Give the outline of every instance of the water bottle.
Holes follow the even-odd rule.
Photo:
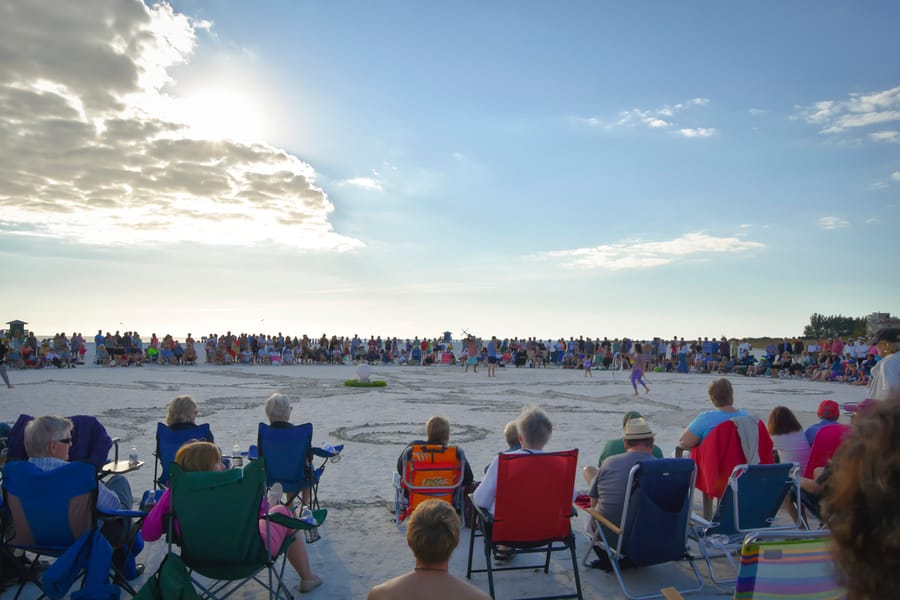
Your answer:
[[[315,525],[316,522],[313,514],[309,506],[304,505],[301,510],[300,514],[299,519],[305,523]]]
[[[241,446],[237,443],[235,443],[232,450],[232,467],[237,468],[243,466],[243,458],[241,454]]]
[[[129,467],[136,467],[139,462],[139,455],[136,446],[133,445],[130,450],[129,455]]]

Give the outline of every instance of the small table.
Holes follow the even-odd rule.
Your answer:
[[[101,477],[116,474],[125,474],[139,469],[144,465],[144,461],[139,460],[135,463],[131,463],[131,461],[127,459],[122,459],[124,460],[110,461],[104,465],[101,470]]]

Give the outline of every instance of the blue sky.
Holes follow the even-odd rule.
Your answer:
[[[798,335],[812,312],[860,316],[876,311],[898,313],[897,236],[900,207],[900,6],[882,2],[259,2],[186,1],[163,5],[107,0],[68,4],[7,0],[0,30],[0,255],[4,264],[3,321],[20,317],[40,332],[119,329],[182,335],[225,331],[421,336],[466,329],[483,336],[721,336]]]

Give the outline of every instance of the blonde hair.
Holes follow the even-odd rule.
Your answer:
[[[194,423],[197,406],[191,396],[187,395],[182,395],[175,398],[168,406],[166,421],[166,425],[170,426],[180,423]]]
[[[185,471],[192,472],[213,471],[217,465],[221,462],[222,458],[221,452],[215,444],[204,441],[193,441],[187,443],[178,450],[175,457],[175,462]]]
[[[511,447],[515,446],[519,444],[519,435],[517,426],[516,421],[511,421],[506,424],[503,432],[505,440],[508,446]]]
[[[436,499],[428,499],[418,505],[412,513],[407,526],[407,542],[415,557],[424,564],[439,564],[449,560],[453,551],[459,543],[460,529],[460,519],[455,510],[447,501]]]
[[[448,417],[438,416],[432,416],[426,423],[426,431],[427,441],[431,443],[444,443],[448,441],[450,436],[450,423]]]

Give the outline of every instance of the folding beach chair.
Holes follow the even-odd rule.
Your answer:
[[[697,473],[696,486],[704,495],[704,517],[711,518],[713,500],[721,498],[727,488],[727,484],[736,466],[751,463],[750,457],[745,456],[744,448],[734,418],[715,426],[705,437],[700,445],[692,449],[690,456],[697,464]],[[773,442],[764,423],[758,419],[742,416],[737,419],[756,419],[756,436],[757,460],[759,464],[772,464],[774,460]]]
[[[691,509],[696,471],[694,463],[689,459],[670,458],[642,461],[634,466],[629,473],[621,521],[616,525],[594,509],[583,509],[594,521],[595,527],[584,560],[587,565],[593,549],[605,551],[622,591],[628,598],[641,599],[658,597],[663,594],[654,592],[636,596],[627,588],[621,572],[620,561],[627,560],[636,567],[648,566],[688,560],[694,574],[696,587],[676,588],[683,593],[701,590],[703,584],[692,557],[687,550],[687,532]],[[615,535],[614,541],[610,541],[611,534]]]
[[[329,461],[337,462],[344,445],[332,446],[324,448],[312,447],[311,443],[314,429],[312,423],[284,426],[274,426],[259,422],[257,444],[259,457],[265,457],[267,486],[271,487],[276,481],[281,484],[290,501],[305,488],[311,488],[311,504],[313,508],[319,508],[318,493],[319,482]],[[318,467],[313,464],[316,457],[324,459]]]
[[[500,454],[498,458],[497,486],[494,514],[485,508],[476,506],[476,526],[471,529],[466,577],[470,579],[472,573],[487,572],[491,598],[495,597],[494,572],[541,568],[548,574],[551,552],[569,550],[576,587],[575,593],[539,597],[545,600],[563,598],[583,598],[575,546],[575,537],[571,528],[571,518],[575,515],[572,499],[578,456],[578,449],[564,451],[548,453]],[[493,567],[492,552],[498,545],[512,548],[515,554],[545,553],[544,565],[530,565]],[[486,568],[472,569],[475,536],[483,536],[483,550]]]
[[[844,439],[851,431],[851,426],[844,424],[836,424],[823,426],[816,432],[803,477],[813,479],[815,469],[826,465],[840,446]]]
[[[799,513],[799,497],[798,466],[795,462],[764,465],[738,465],[734,469],[712,520],[707,520],[698,515],[693,515],[691,520],[692,528],[705,561],[709,569],[711,579],[717,583],[731,583],[735,578],[718,579],[713,567],[711,550],[723,553],[732,565],[737,568],[731,554],[739,549],[745,534],[763,531],[798,529],[795,523],[780,525],[775,524],[776,516],[786,497],[793,492]]]
[[[462,512],[462,501],[461,490],[465,469],[465,459],[459,455],[457,447],[453,445],[414,443],[408,446],[401,455],[401,475],[395,478],[395,516],[398,524],[411,514],[419,503],[430,498],[443,499]]]
[[[204,598],[225,598],[250,581],[255,581],[267,589],[270,598],[292,598],[291,594],[284,582],[285,552],[295,537],[288,535],[280,547],[267,552],[260,534],[260,522],[264,521],[267,529],[276,523],[295,529],[310,529],[321,525],[327,515],[325,510],[314,510],[315,525],[280,515],[259,515],[266,489],[265,478],[265,458],[260,458],[240,468],[217,472],[184,472],[177,463],[172,465],[170,487],[172,510],[169,522],[169,553],[175,539],[181,548],[180,557],[191,572],[191,580]],[[213,581],[200,580],[198,574]]]
[[[846,598],[846,590],[837,583],[833,558],[829,549],[830,540],[828,531],[807,532],[760,532],[747,536],[741,550],[741,560],[734,596],[735,600],[841,600]]]
[[[213,437],[209,424],[203,424],[188,428],[178,429],[173,429],[162,423],[157,423],[156,446],[154,453],[156,460],[154,467],[154,486],[158,488],[164,488],[168,486],[170,465],[174,462],[177,451],[186,443],[193,440],[208,441],[213,442]]]
[[[95,468],[87,463],[73,462],[49,471],[43,471],[28,461],[11,461],[3,469],[3,489],[4,505],[8,507],[13,529],[12,537],[5,542],[9,548],[24,551],[33,555],[30,569],[24,573],[16,598],[30,581],[43,591],[50,584],[56,597],[64,595],[70,585],[82,575],[86,575],[81,584],[103,586],[110,576],[114,584],[134,595],[134,590],[112,562],[113,549],[99,531],[97,523],[115,525],[110,521],[144,517],[141,512],[124,510],[100,513],[97,509],[98,480]],[[41,556],[66,560],[65,564],[59,562],[46,571],[42,583],[39,567]],[[126,540],[129,545],[133,540],[133,536]]]
[[[76,415],[68,417],[73,422],[72,435],[72,443],[69,454],[69,461],[74,462],[85,462],[93,465],[98,474],[109,460],[109,450],[114,449],[114,460],[118,460],[118,446],[119,438],[111,438],[102,424],[95,416],[87,415]],[[30,415],[21,413],[10,431],[8,442],[8,459],[12,461],[19,460],[24,460],[28,458],[24,444],[24,432],[28,423],[35,418]]]

